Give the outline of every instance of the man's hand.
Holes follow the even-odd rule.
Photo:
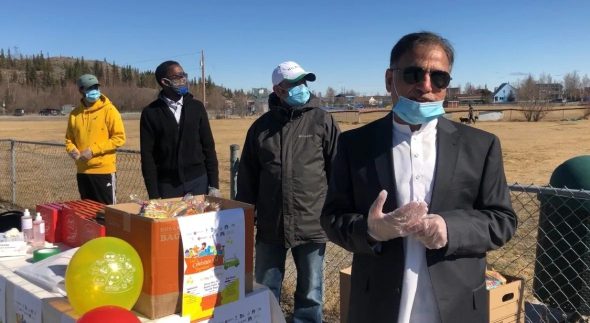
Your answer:
[[[221,193],[219,189],[214,187],[209,186],[208,189],[208,195],[210,196],[217,197],[221,197]]]
[[[80,152],[80,156],[79,158],[84,161],[86,161],[90,160],[93,156],[93,154],[90,148],[87,148]]]
[[[385,241],[400,237],[408,236],[417,226],[416,225],[427,212],[427,205],[423,202],[411,202],[389,213],[384,214],[382,211],[388,193],[384,190],[382,190],[370,208],[368,216],[368,234],[374,239],[378,241]]]
[[[71,158],[75,160],[78,160],[80,157],[80,153],[77,148],[75,148],[68,153]]]
[[[437,214],[428,214],[421,219],[420,223],[415,226],[413,231],[416,230],[413,234],[413,237],[422,242],[426,248],[431,249],[439,249],[447,245],[448,241],[447,234],[447,227],[444,218]]]

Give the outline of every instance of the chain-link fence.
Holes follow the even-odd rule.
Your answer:
[[[49,143],[7,140],[0,140],[0,200],[13,203],[23,207],[32,208],[37,204],[48,202],[72,200],[79,199],[76,180],[76,168],[74,163],[65,151],[64,145]],[[148,198],[141,173],[140,156],[139,151],[120,149],[117,152],[117,202],[128,202],[130,194],[136,194],[141,198]]]
[[[563,322],[567,319],[572,322],[582,322],[581,317],[590,317],[590,190],[573,190],[547,187],[511,185],[513,206],[519,218],[518,230],[512,240],[500,250],[488,253],[488,265],[501,273],[523,278],[525,285],[526,316],[532,322]]]
[[[590,192],[546,187],[511,185],[513,206],[518,215],[519,225],[516,234],[508,244],[499,250],[489,253],[488,260],[490,267],[502,273],[522,278],[525,284],[526,316],[533,322],[560,322],[565,317],[590,316]],[[0,201],[11,202],[22,207],[33,208],[38,203],[78,199],[74,162],[64,152],[63,145],[44,143],[7,140],[0,140]],[[352,257],[350,253],[332,244],[328,244],[325,258],[324,297],[325,321],[330,322],[339,322],[339,271],[351,265]],[[131,150],[118,150],[117,195],[118,202],[127,202],[131,193],[147,198],[141,174],[139,152]],[[284,284],[283,307],[288,314],[291,310],[296,279],[294,263],[289,255]]]

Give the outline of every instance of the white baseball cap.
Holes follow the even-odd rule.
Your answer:
[[[284,79],[292,83],[296,82],[304,78],[308,81],[315,81],[316,77],[314,73],[309,73],[304,70],[298,63],[291,61],[287,61],[278,65],[274,70],[272,74],[272,80],[273,86],[280,84]]]

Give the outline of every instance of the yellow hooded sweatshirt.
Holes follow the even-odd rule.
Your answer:
[[[80,152],[88,148],[91,149],[93,157],[88,161],[76,160],[77,172],[88,174],[107,174],[116,172],[116,149],[124,144],[126,139],[123,122],[120,114],[116,108],[105,95],[101,95],[100,99],[95,102],[90,106],[86,107],[82,98],[81,105],[72,111],[69,116],[68,124],[65,139],[66,152],[70,153],[76,149]]]

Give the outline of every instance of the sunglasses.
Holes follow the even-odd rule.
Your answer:
[[[408,84],[415,84],[424,81],[426,72],[430,77],[431,83],[435,85],[438,89],[444,89],[448,87],[452,78],[448,72],[436,70],[432,71],[427,71],[420,67],[415,66],[411,66],[403,69],[397,68],[392,68],[392,70],[402,71],[402,77],[404,81]]]

